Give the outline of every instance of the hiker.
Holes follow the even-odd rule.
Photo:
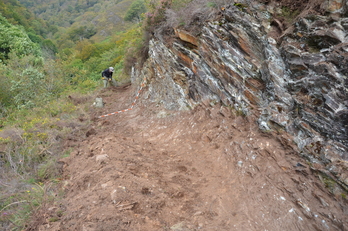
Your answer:
[[[109,81],[110,83],[111,84],[116,87],[117,86],[117,82],[112,77],[114,70],[114,68],[112,67],[110,67],[106,69],[102,72],[102,79],[104,84],[104,88],[106,88],[108,84]]]

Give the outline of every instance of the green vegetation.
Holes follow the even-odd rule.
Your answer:
[[[27,40],[23,45],[25,52],[30,53],[30,50],[25,50],[25,45],[31,42],[38,44],[43,49],[43,53],[44,57],[49,56],[53,57],[56,52],[56,47],[54,43],[46,36],[56,32],[57,30],[56,26],[52,25],[51,27],[48,23],[37,17],[31,12],[20,4],[17,0],[5,0],[0,2],[0,14],[8,21],[4,22],[1,18],[1,34],[2,40],[5,37],[16,37]],[[7,59],[8,50],[4,50],[0,48],[0,59]],[[16,31],[11,28],[16,25],[17,31]],[[18,38],[17,41],[12,41],[12,43],[18,42]],[[1,44],[2,48],[3,48],[4,44]],[[3,30],[5,26],[6,30]],[[10,46],[12,44],[7,44]]]
[[[0,31],[0,113],[0,221],[12,230],[30,229],[32,223],[42,218],[44,210],[59,199],[59,190],[61,184],[59,159],[69,156],[71,150],[64,150],[61,142],[72,137],[84,137],[89,123],[88,109],[95,91],[101,87],[101,71],[110,66],[115,68],[114,77],[121,82],[128,82],[131,68],[137,63],[141,65],[147,59],[148,43],[155,29],[162,34],[181,24],[189,26],[195,20],[204,21],[202,17],[206,17],[205,10],[209,8],[206,1],[198,10],[196,2],[189,0],[170,0],[153,1],[133,0],[81,0],[77,1],[61,0],[4,0],[0,5]],[[61,211],[45,219],[52,222],[59,220],[62,215]],[[184,9],[187,4],[189,13],[194,9],[197,14],[191,15]],[[28,9],[22,6],[19,2],[25,5]],[[149,8],[149,13],[143,13]],[[34,11],[35,15],[28,10]]]
[[[320,180],[324,183],[325,187],[332,193],[334,193],[334,190],[336,186],[337,188],[337,183],[330,177],[326,175],[322,174],[320,175],[319,176]]]
[[[42,219],[44,209],[52,206],[59,197],[59,189],[61,185],[59,159],[70,156],[70,150],[64,150],[61,142],[69,138],[84,137],[89,123],[88,108],[94,93],[101,85],[101,71],[110,66],[115,68],[115,78],[119,81],[129,81],[130,68],[137,63],[142,64],[147,57],[148,43],[155,32],[164,38],[174,32],[173,27],[183,27],[195,36],[201,32],[199,23],[203,22],[209,17],[211,8],[219,9],[226,1],[164,0],[81,0],[1,0],[0,5],[0,182],[0,222],[12,230],[32,230],[30,221],[35,223],[35,219]],[[291,21],[297,16],[298,12],[283,8],[283,17]],[[333,191],[336,186],[330,177],[323,176],[321,179],[329,190]],[[58,210],[53,217],[48,217],[46,221],[55,222],[62,216],[62,211]],[[242,109],[231,112],[236,116],[246,116]],[[246,5],[234,3],[241,10],[245,10]],[[346,199],[346,194],[341,195]]]
[[[9,58],[9,54],[12,52],[15,56],[22,57],[26,55],[32,54],[37,57],[39,56],[39,47],[33,43],[25,32],[21,27],[10,24],[5,18],[0,15],[0,32],[1,30],[0,37],[0,63],[5,61]]]
[[[131,21],[136,20],[139,22],[141,18],[141,14],[142,14],[146,12],[146,8],[143,0],[137,0],[133,2],[130,7],[126,13],[125,18],[123,18],[127,21]]]
[[[45,37],[45,35],[51,32],[55,31],[55,27],[51,26],[41,19],[37,17],[31,12],[26,8],[21,5],[17,0],[4,0],[0,2],[0,12],[11,24],[16,25],[21,25],[25,30],[29,36],[35,36],[38,41],[34,41],[38,43]]]
[[[234,3],[234,6],[238,7],[240,10],[245,10],[243,9],[247,8],[247,5],[240,3]]]
[[[71,14],[67,19],[74,23],[65,24],[60,17],[53,26],[48,27],[45,21],[38,19],[16,0],[6,0],[0,3],[0,31],[0,173],[0,222],[12,230],[21,230],[30,228],[32,222],[40,218],[43,210],[58,199],[60,184],[60,171],[59,159],[70,155],[69,151],[63,150],[61,142],[71,136],[83,137],[89,124],[87,111],[93,97],[94,91],[101,87],[101,71],[110,66],[115,68],[115,78],[119,81],[129,81],[129,73],[132,65],[134,65],[144,44],[142,25],[138,22],[146,6],[140,1],[133,5],[131,1],[105,1],[109,4],[122,4],[120,16],[125,17],[128,8],[130,20],[137,19],[137,24],[123,21],[121,17],[113,14],[114,19],[120,20],[121,26],[117,27],[105,19],[110,15],[107,6],[104,10],[101,1],[93,0],[73,2],[62,0],[37,1],[21,0],[29,7],[36,7],[42,4],[38,9],[42,14],[58,9],[49,5],[61,4],[60,8],[65,10],[57,14]],[[85,20],[96,17],[101,14],[100,24],[81,23]],[[59,220],[62,214],[58,212],[55,216],[47,218],[51,222]],[[102,28],[109,33],[103,36],[98,35]],[[87,11],[94,8],[95,12]],[[102,8],[105,12],[100,13]]]
[[[217,4],[214,2],[208,2],[207,5],[208,7],[213,8],[217,8]]]
[[[284,18],[286,22],[290,23],[293,22],[294,19],[300,14],[300,10],[299,9],[295,10],[292,10],[287,7],[282,7],[281,12],[282,12],[280,16]]]
[[[60,49],[69,48],[73,47],[75,42],[80,39],[89,38],[96,42],[102,42],[106,37],[111,36],[116,32],[125,30],[133,23],[129,22],[125,22],[122,20],[134,0],[80,0],[76,1],[64,0],[18,0],[24,5],[33,12],[40,18],[44,19],[52,28],[46,34],[48,38],[57,42],[56,46]]]

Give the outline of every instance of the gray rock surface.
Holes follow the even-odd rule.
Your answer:
[[[343,13],[347,11],[345,1],[335,1],[336,5],[322,4],[322,8],[329,13],[328,16],[307,15],[295,21],[290,32],[284,31],[282,36],[271,36],[275,26],[271,19],[272,11],[261,4],[250,4],[247,13],[234,6],[226,8],[218,20],[205,22],[198,37],[182,30],[176,30],[175,41],[170,44],[165,44],[159,39],[150,40],[149,58],[142,69],[133,71],[133,82],[146,77],[149,83],[148,99],[164,105],[169,110],[186,110],[206,100],[223,103],[247,115],[252,115],[256,118],[261,130],[281,130],[291,134],[302,155],[315,165],[313,169],[327,175],[347,188],[348,176],[347,172],[348,166],[348,97],[347,93],[348,61],[348,19],[334,14],[338,12]]]

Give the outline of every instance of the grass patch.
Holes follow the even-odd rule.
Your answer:
[[[2,184],[0,186],[0,221],[6,230],[20,230],[27,229],[31,226],[36,227],[42,220],[44,212],[55,203],[58,194],[61,170],[58,160],[69,155],[72,150],[63,150],[61,142],[71,136],[81,136],[89,124],[89,120],[87,115],[89,96],[83,95],[79,93],[75,93],[70,97],[64,97],[41,108],[23,109],[7,117],[7,125],[0,132],[0,141],[5,152],[2,155],[2,166],[0,170],[0,179]],[[59,219],[63,212],[44,218],[47,219]]]
[[[288,23],[292,23],[295,18],[301,13],[299,9],[295,10],[291,10],[290,8],[284,6],[284,7],[281,8],[281,12],[283,12],[278,16],[280,16]]]

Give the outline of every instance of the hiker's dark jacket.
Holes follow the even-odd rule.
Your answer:
[[[112,78],[113,72],[109,71],[109,69],[110,68],[106,69],[102,72],[102,77],[111,78]]]

